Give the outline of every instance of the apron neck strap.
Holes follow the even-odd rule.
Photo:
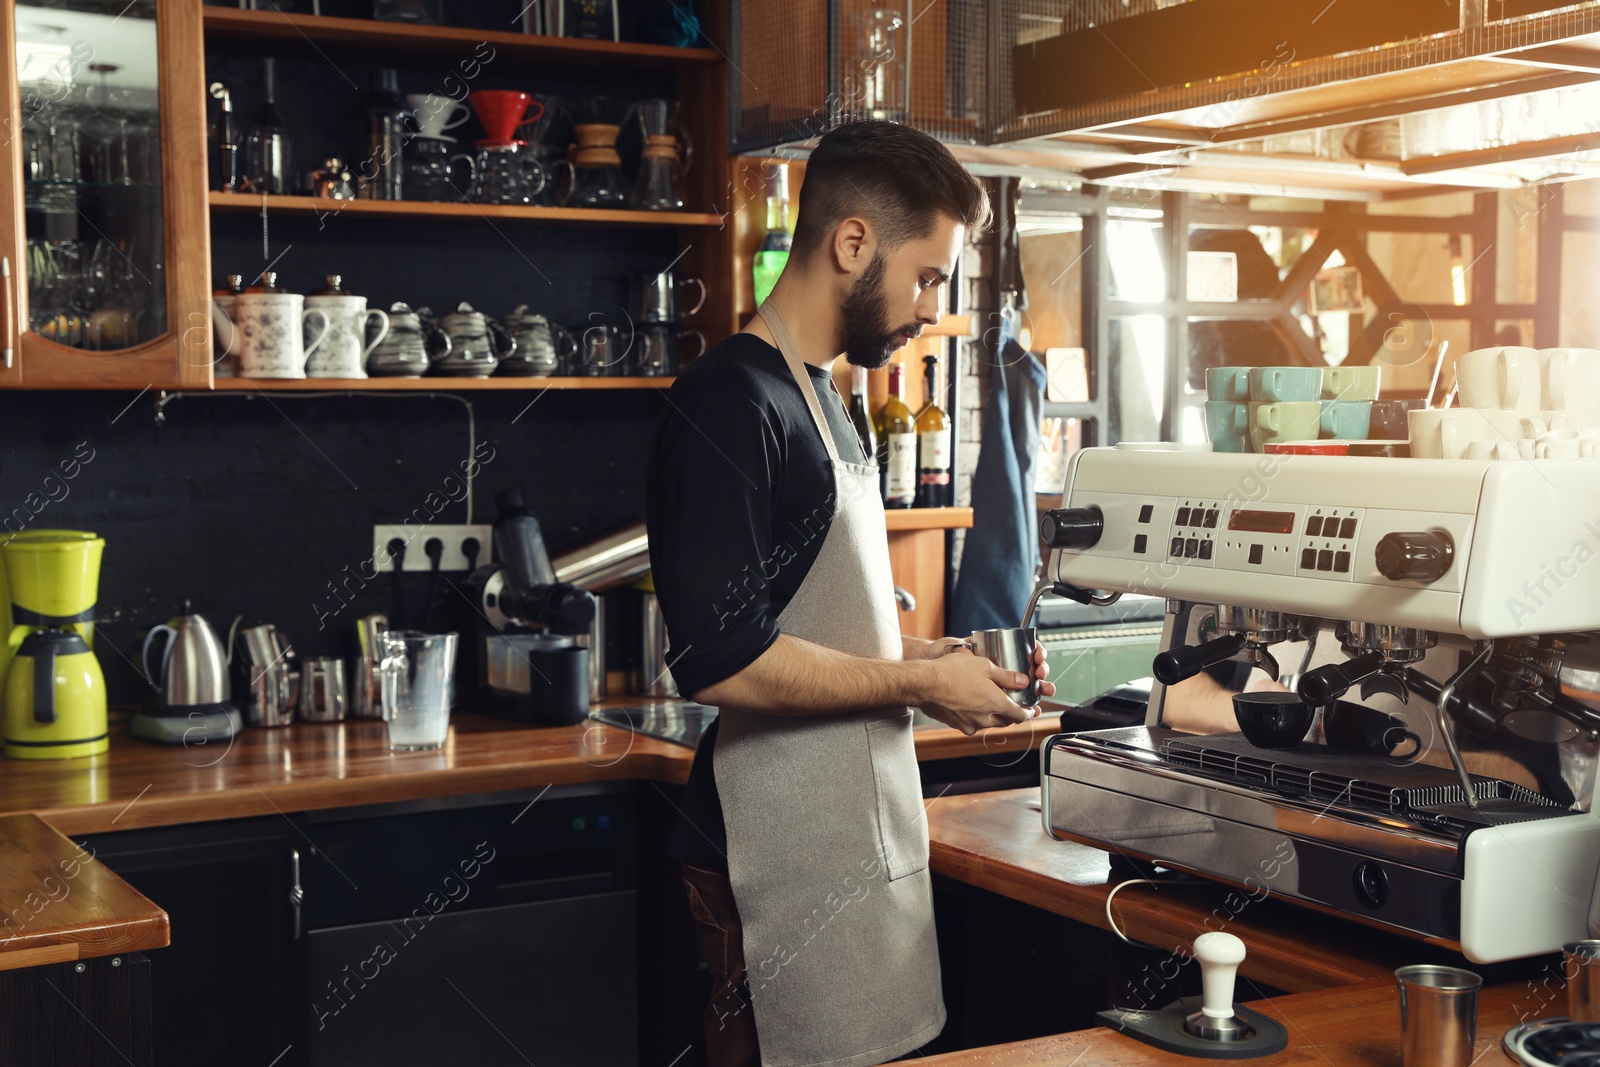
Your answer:
[[[798,386],[824,443],[831,463],[840,463],[840,456],[829,424],[823,413],[806,364],[800,358],[793,340],[781,316],[769,299],[756,309],[777,342],[777,346]]]

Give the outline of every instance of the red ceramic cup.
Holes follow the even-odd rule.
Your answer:
[[[527,93],[509,90],[478,90],[469,94],[468,101],[487,134],[486,143],[505,144],[513,141],[518,127],[538,120],[543,115],[544,107]]]

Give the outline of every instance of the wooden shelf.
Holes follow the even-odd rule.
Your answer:
[[[885,511],[887,531],[899,531],[941,529],[970,528],[973,524],[973,510],[969,507],[891,509]]]
[[[214,385],[217,390],[271,392],[409,392],[504,391],[661,389],[669,388],[674,379],[669,377],[499,377],[479,378],[431,376],[419,378],[379,378],[357,379],[320,378],[292,379],[216,378]]]
[[[316,216],[325,219],[337,217],[370,215],[411,218],[479,218],[492,221],[519,220],[560,224],[597,224],[629,226],[681,227],[685,226],[713,228],[722,226],[722,217],[716,214],[684,212],[660,212],[415,201],[337,200],[307,196],[269,196],[211,191],[208,195],[211,209],[215,212],[259,214],[264,202],[268,213]]]
[[[481,64],[491,62],[494,57],[506,56],[519,61],[568,66],[602,66],[676,70],[720,64],[724,58],[714,49],[676,47],[644,43],[597,41],[458,27],[427,26],[375,20],[303,15],[206,6],[202,20],[208,37],[236,40],[257,40],[315,46],[327,44],[345,48],[381,49],[390,53],[432,55],[453,60],[465,49],[469,55],[482,44],[494,49],[488,58],[476,56]]]

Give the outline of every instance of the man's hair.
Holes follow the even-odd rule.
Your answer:
[[[856,121],[836,127],[823,136],[807,161],[791,255],[800,260],[823,248],[840,222],[855,215],[869,220],[882,247],[888,252],[931,233],[940,214],[962,222],[970,236],[987,228],[991,217],[990,202],[981,184],[957,162],[946,146],[926,133],[909,126],[885,121]]]

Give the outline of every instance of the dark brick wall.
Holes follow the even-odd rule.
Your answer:
[[[357,615],[392,608],[391,578],[382,574],[341,609],[329,590],[370,557],[373,524],[401,521],[434,494],[462,496],[447,480],[468,456],[468,412],[450,397],[254,397],[238,394],[183,397],[167,405],[165,426],[155,424],[156,393],[62,393],[0,394],[0,505],[8,515],[20,508],[30,527],[91,529],[107,539],[101,579],[99,653],[114,704],[138,699],[137,650],[146,628],[169,617],[185,596],[223,633],[235,614],[281,626],[303,655],[344,653]],[[654,392],[553,392],[468,395],[476,420],[482,469],[474,487],[475,521],[492,521],[494,491],[519,487],[540,519],[553,552],[642,515],[644,464],[661,396]],[[430,627],[467,627],[464,598],[440,584]],[[428,577],[408,574],[404,592],[411,625],[420,625]],[[624,655],[630,599],[613,593],[613,648]],[[445,506],[435,521],[466,522],[465,500]],[[60,463],[77,459],[76,477],[64,480]]]

